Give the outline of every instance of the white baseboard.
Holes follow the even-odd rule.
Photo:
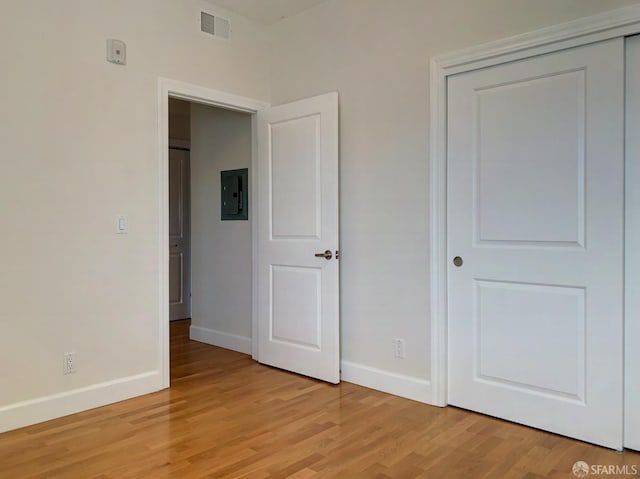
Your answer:
[[[89,386],[16,403],[0,407],[0,433],[102,406],[160,390],[162,386],[161,374],[157,371],[145,373],[96,384]]]
[[[252,342],[251,338],[202,327],[194,326],[190,326],[190,338],[193,340],[231,350],[251,355],[252,353]]]
[[[429,381],[389,372],[347,361],[341,361],[341,380],[413,400],[429,404],[434,404],[432,397],[432,389]]]

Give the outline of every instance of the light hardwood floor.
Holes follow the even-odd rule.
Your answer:
[[[335,386],[256,364],[248,356],[188,340],[188,321],[171,323],[171,356],[172,384],[171,389],[0,435],[0,479],[57,478],[64,479],[183,478],[394,478],[501,479],[572,478],[571,467],[578,460],[593,464],[640,466],[640,453],[627,452],[623,454],[455,408],[436,408],[347,383]]]

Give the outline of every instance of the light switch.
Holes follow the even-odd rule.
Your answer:
[[[116,218],[116,233],[119,234],[127,234],[128,232],[128,226],[127,217],[124,215],[117,215]]]

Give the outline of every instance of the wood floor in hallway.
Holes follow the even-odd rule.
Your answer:
[[[171,389],[10,432],[0,434],[0,479],[54,478],[58,479],[269,478],[367,478],[502,479],[573,478],[572,465],[581,460],[591,465],[624,466],[629,473],[640,467],[640,454],[633,452],[617,453],[613,451],[459,409],[433,407],[347,383],[334,386],[257,364],[246,355],[195,342],[188,339],[188,320],[171,323]],[[630,477],[620,474],[601,477]]]

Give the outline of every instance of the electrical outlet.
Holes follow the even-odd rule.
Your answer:
[[[395,358],[404,359],[405,357],[405,340],[400,338],[396,338],[394,341],[394,354]]]
[[[76,372],[76,353],[74,352],[64,353],[63,362],[63,374],[70,374]]]

